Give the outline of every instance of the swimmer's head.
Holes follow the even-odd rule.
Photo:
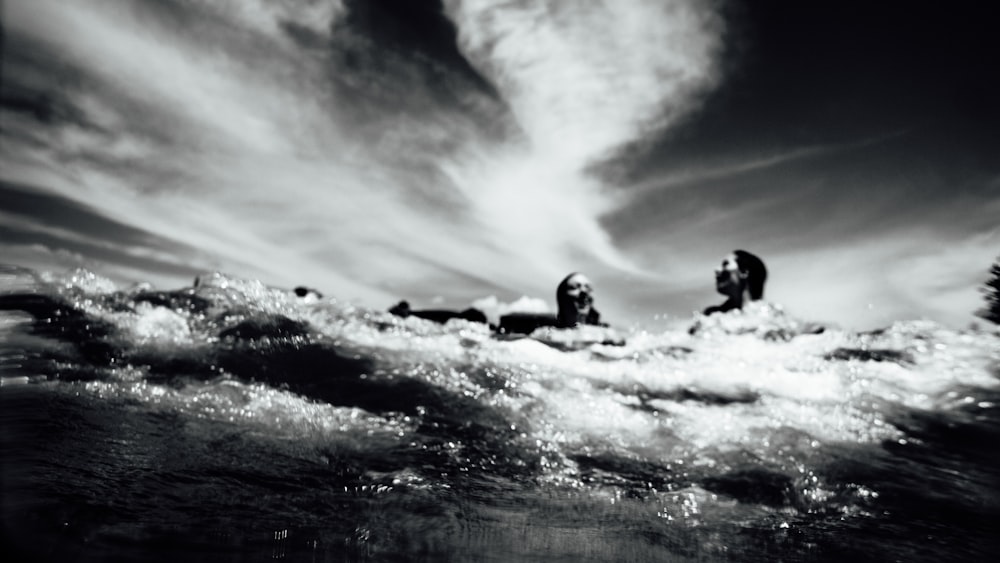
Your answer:
[[[715,271],[717,292],[738,300],[746,291],[751,300],[758,300],[763,298],[764,286],[767,276],[767,270],[762,260],[753,254],[743,250],[736,250],[722,260],[721,268]]]
[[[314,289],[303,286],[299,286],[294,289],[295,295],[303,299],[307,302],[312,303],[322,299],[322,294],[318,291]]]
[[[561,326],[575,326],[581,324],[586,324],[593,311],[593,288],[589,279],[581,273],[573,273],[563,279],[557,288],[556,296],[558,308],[558,318]]]

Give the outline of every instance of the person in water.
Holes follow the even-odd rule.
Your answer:
[[[558,285],[556,291],[556,299],[558,311],[554,317],[551,313],[510,313],[501,317],[498,331],[502,334],[531,334],[534,330],[545,327],[561,329],[576,328],[582,325],[608,326],[600,321],[600,314],[594,307],[594,291],[590,280],[583,274],[575,272],[565,277]]]
[[[558,310],[556,318],[555,330],[545,330],[532,334],[535,339],[561,350],[578,350],[596,344],[608,346],[625,346],[625,339],[616,331],[601,321],[600,314],[594,306],[594,291],[591,282],[585,275],[574,272],[564,278],[557,288],[556,295]]]
[[[413,310],[407,301],[403,300],[392,307],[387,311],[394,315],[403,318],[413,316],[443,324],[452,319],[461,319],[473,322],[488,324],[488,320],[485,314],[481,311],[475,308],[469,308],[462,311],[440,310]]]
[[[716,312],[725,312],[735,309],[742,309],[746,302],[762,300],[764,292],[764,287],[767,277],[767,270],[762,260],[752,253],[742,250],[736,250],[722,260],[721,269],[715,270],[716,288],[719,293],[727,297],[726,301],[720,305],[711,306],[702,311],[706,316]]]
[[[569,275],[557,286],[556,295],[558,309],[557,320],[559,328],[571,328],[584,325],[608,326],[601,323],[599,312],[594,308],[593,287],[590,281],[585,275],[574,272]]]
[[[323,296],[318,290],[311,288],[303,286],[299,286],[294,289],[295,296],[305,299],[318,300],[323,299]]]

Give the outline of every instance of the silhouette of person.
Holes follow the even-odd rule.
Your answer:
[[[593,306],[593,287],[589,279],[582,274],[575,272],[565,277],[557,286],[556,297],[558,311],[556,315],[549,313],[509,313],[501,317],[498,329],[501,334],[529,334],[540,328],[552,328],[561,329],[578,327],[584,325],[608,326],[600,321],[600,314]]]
[[[556,292],[556,297],[558,309],[557,320],[559,328],[569,328],[586,325],[608,326],[600,322],[600,314],[593,305],[593,287],[590,281],[585,275],[575,272],[570,274],[559,283]]]
[[[735,309],[742,309],[746,302],[759,300],[763,298],[765,284],[767,277],[767,270],[762,260],[752,253],[742,250],[736,250],[723,259],[720,269],[715,270],[716,288],[719,293],[727,297],[726,301],[720,305],[710,306],[704,310],[702,314],[709,315],[716,312],[725,312]]]
[[[404,318],[412,316],[443,324],[452,319],[462,319],[473,322],[488,324],[487,316],[479,310],[474,308],[468,308],[462,311],[440,310],[435,309],[429,310],[413,310],[408,302],[404,300],[391,307],[388,311],[393,315]]]

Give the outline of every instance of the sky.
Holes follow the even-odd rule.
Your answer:
[[[897,320],[928,319],[963,328],[983,302],[979,289],[1000,252],[1000,76],[992,27],[1000,11],[993,2],[633,0],[4,0],[0,85],[0,262],[56,272],[81,266],[124,283],[147,281],[166,289],[189,285],[196,274],[218,271],[284,288],[307,284],[334,298],[380,309],[406,298],[413,308],[464,308],[491,295],[504,304],[525,296],[555,308],[554,288],[569,272],[584,272],[595,282],[597,307],[611,324],[643,325],[690,315],[723,299],[714,290],[713,270],[732,249],[746,249],[764,258],[770,273],[765,298],[797,317],[857,329],[877,328]]]

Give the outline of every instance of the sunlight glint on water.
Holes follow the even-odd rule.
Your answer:
[[[197,287],[162,293],[144,286],[122,290],[85,271],[62,279],[24,272],[5,297],[2,347],[7,450],[15,467],[4,515],[26,537],[51,543],[48,560],[84,545],[94,561],[123,541],[139,556],[162,540],[197,558],[208,545],[235,553],[275,548],[286,558],[321,552],[326,557],[389,559],[399,554],[425,553],[434,560],[464,560],[491,552],[497,561],[555,559],[609,560],[696,559],[836,559],[852,550],[889,557],[920,551],[906,539],[927,528],[941,535],[940,513],[968,514],[983,523],[945,533],[942,547],[973,555],[991,544],[982,530],[997,507],[991,452],[974,446],[996,434],[998,336],[984,331],[959,332],[926,322],[899,323],[881,332],[854,334],[831,327],[819,334],[799,334],[802,323],[771,305],[711,318],[678,319],[662,334],[632,329],[625,347],[595,345],[564,352],[532,339],[497,340],[484,325],[455,320],[444,326],[329,300],[312,303],[252,281],[205,275]],[[192,529],[222,533],[207,539]],[[933,548],[917,559],[945,554]],[[72,532],[49,542],[59,528]]]

